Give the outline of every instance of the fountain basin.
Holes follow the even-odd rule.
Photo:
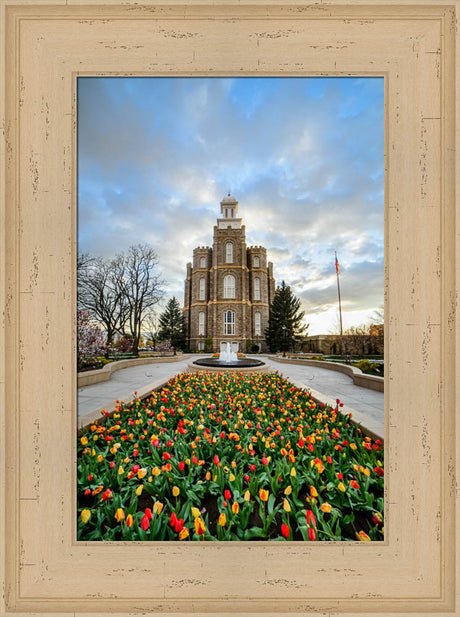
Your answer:
[[[202,358],[193,362],[188,365],[189,370],[193,372],[203,371],[226,372],[266,372],[268,368],[267,364],[259,360],[248,358],[239,358],[235,360],[226,361],[219,358]]]

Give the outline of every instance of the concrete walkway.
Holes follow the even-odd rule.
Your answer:
[[[352,412],[354,421],[364,426],[374,437],[384,438],[384,393],[353,385],[352,377],[341,373],[322,368],[277,362],[276,359],[264,357],[271,370],[277,371],[299,388],[309,388],[316,399],[335,406],[337,397],[344,404],[342,411],[346,413]],[[193,355],[173,363],[163,363],[143,365],[122,369],[113,373],[109,381],[83,387],[78,389],[78,427],[84,426],[93,420],[99,418],[101,409],[108,411],[113,410],[116,399],[127,401],[133,400],[135,390],[140,397],[163,384],[170,378],[186,369],[189,362],[202,356]]]

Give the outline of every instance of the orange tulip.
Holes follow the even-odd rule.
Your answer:
[[[114,515],[117,522],[119,522],[124,519],[125,519],[125,514],[123,509],[122,508],[118,508],[116,511],[115,515]]]
[[[261,500],[265,502],[267,501],[269,496],[269,492],[268,490],[260,489],[259,492],[259,496]]]
[[[362,530],[357,533],[356,534],[357,539],[360,541],[371,541],[370,537],[363,531]]]

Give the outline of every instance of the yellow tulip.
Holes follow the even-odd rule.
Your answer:
[[[83,509],[81,513],[81,519],[84,525],[85,524],[86,524],[91,517],[91,511],[87,509]]]
[[[244,494],[244,500],[248,502],[249,500],[250,502],[251,495],[249,490],[246,490]]]
[[[179,540],[181,541],[189,537],[189,531],[187,527],[183,527],[179,534]]]
[[[140,485],[136,488],[135,493],[138,496],[140,496],[143,490],[143,485]]]
[[[205,525],[203,521],[200,517],[197,517],[194,522],[195,531],[197,535],[202,535],[205,533],[206,529]]]
[[[122,508],[118,508],[114,516],[117,521],[118,522],[119,522],[124,519],[125,519],[125,514],[123,509]]]
[[[153,469],[152,467],[152,473],[155,477],[156,476],[160,475],[161,471],[158,467],[154,467]]]
[[[287,499],[285,498],[284,497],[283,504],[283,509],[287,512],[291,512],[291,507]]]
[[[285,495],[288,496],[291,494],[292,490],[292,486],[290,484],[284,491]]]
[[[195,507],[191,507],[191,511],[192,515],[194,518],[195,519],[200,516],[201,513],[199,509]]]
[[[239,512],[239,506],[238,502],[234,502],[232,505],[232,511],[234,514],[238,514]]]
[[[317,497],[318,495],[318,493],[315,487],[314,486],[310,486],[310,496],[313,497]]]
[[[118,475],[120,475],[124,474],[124,470],[122,466],[120,465],[118,469]]]
[[[139,479],[143,479],[147,474],[147,469],[143,468],[142,468],[138,470],[137,474]]]
[[[332,509],[332,507],[328,502],[324,502],[320,507],[320,510],[326,513],[330,513]]]
[[[88,439],[85,435],[84,437],[82,437],[80,441],[81,443],[81,445],[86,446],[88,443]]]
[[[235,480],[235,476],[231,473],[230,472],[229,478],[230,482],[233,482]]]
[[[293,467],[292,466],[290,473],[291,477],[295,477],[296,475],[296,469]]]
[[[179,496],[180,492],[180,490],[177,486],[173,486],[172,491],[173,496],[175,497]]]
[[[339,482],[338,487],[339,490],[343,492],[345,492],[346,489],[345,488],[344,484],[341,482]]]
[[[153,509],[152,507],[153,512],[159,515],[162,511],[164,506],[164,504],[158,501],[156,501],[153,505]]]

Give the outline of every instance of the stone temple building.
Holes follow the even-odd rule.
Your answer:
[[[188,335],[188,345],[191,351],[211,350],[215,352],[220,351],[229,341],[234,352],[246,352],[249,340],[251,345],[264,352],[268,350],[265,341],[264,331],[268,325],[269,307],[273,299],[275,288],[272,263],[267,261],[266,248],[259,246],[246,247],[245,227],[238,215],[238,201],[229,194],[221,202],[221,215],[214,227],[213,247],[198,247],[193,250],[193,263],[188,263],[185,285],[184,312]]]

